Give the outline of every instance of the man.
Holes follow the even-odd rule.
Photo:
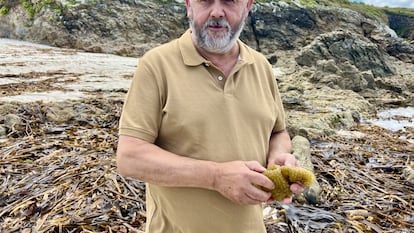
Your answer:
[[[155,233],[221,233],[265,232],[261,204],[269,200],[271,194],[261,189],[274,189],[272,181],[262,174],[266,167],[276,164],[298,166],[298,162],[290,152],[291,148],[290,138],[285,129],[285,120],[282,105],[271,66],[264,57],[238,40],[248,13],[252,6],[254,0],[186,0],[187,13],[190,20],[190,29],[180,38],[150,51],[141,59],[126,99],[120,122],[120,134],[117,155],[117,166],[122,175],[132,177],[146,182],[147,219],[146,232]],[[291,189],[295,192],[303,192],[302,187],[298,184],[292,184]]]

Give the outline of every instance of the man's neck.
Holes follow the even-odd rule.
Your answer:
[[[230,72],[236,63],[239,57],[239,46],[237,42],[236,42],[234,46],[228,52],[224,53],[212,53],[205,50],[201,48],[196,47],[197,50],[200,55],[206,59],[211,62],[216,66],[227,76],[228,76]]]

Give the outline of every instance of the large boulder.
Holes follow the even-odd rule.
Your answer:
[[[375,44],[363,37],[354,33],[346,31],[336,31],[324,34],[319,36],[310,44],[302,49],[296,60],[299,65],[306,66],[316,66],[318,61],[323,60],[334,60],[338,67],[343,68],[343,72],[348,68],[349,64],[353,65],[360,71],[371,71],[374,77],[385,77],[395,74],[395,70],[389,61],[385,52]],[[346,67],[341,67],[345,64]]]
[[[259,3],[254,5],[249,15],[248,23],[241,37],[246,43],[258,50],[266,54],[271,53],[277,50],[291,50],[305,45],[310,42],[308,38],[314,37],[319,30],[316,20],[316,15],[312,11],[305,7],[297,4],[288,4],[282,1],[277,2]]]

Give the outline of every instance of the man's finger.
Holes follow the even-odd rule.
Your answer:
[[[245,164],[250,170],[262,173],[263,172],[267,169],[261,165],[261,164],[256,161],[248,161],[246,162],[245,163]]]
[[[294,193],[302,193],[304,190],[303,186],[301,186],[301,185],[297,183],[293,183],[290,187],[291,191]]]

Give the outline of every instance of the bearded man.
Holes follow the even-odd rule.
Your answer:
[[[186,0],[187,15],[190,21],[190,28],[180,38],[149,51],[141,58],[126,98],[120,121],[117,155],[117,164],[120,174],[146,182],[146,204],[147,212],[146,233],[266,233],[262,213],[262,203],[271,201],[271,193],[264,191],[274,189],[274,183],[262,174],[266,167],[277,165],[298,166],[298,162],[291,153],[291,141],[286,129],[284,112],[276,82],[271,66],[263,55],[257,52],[238,39],[254,0]],[[296,193],[304,191],[300,184],[291,184],[291,190]],[[283,201],[290,202],[292,198],[288,197]]]

